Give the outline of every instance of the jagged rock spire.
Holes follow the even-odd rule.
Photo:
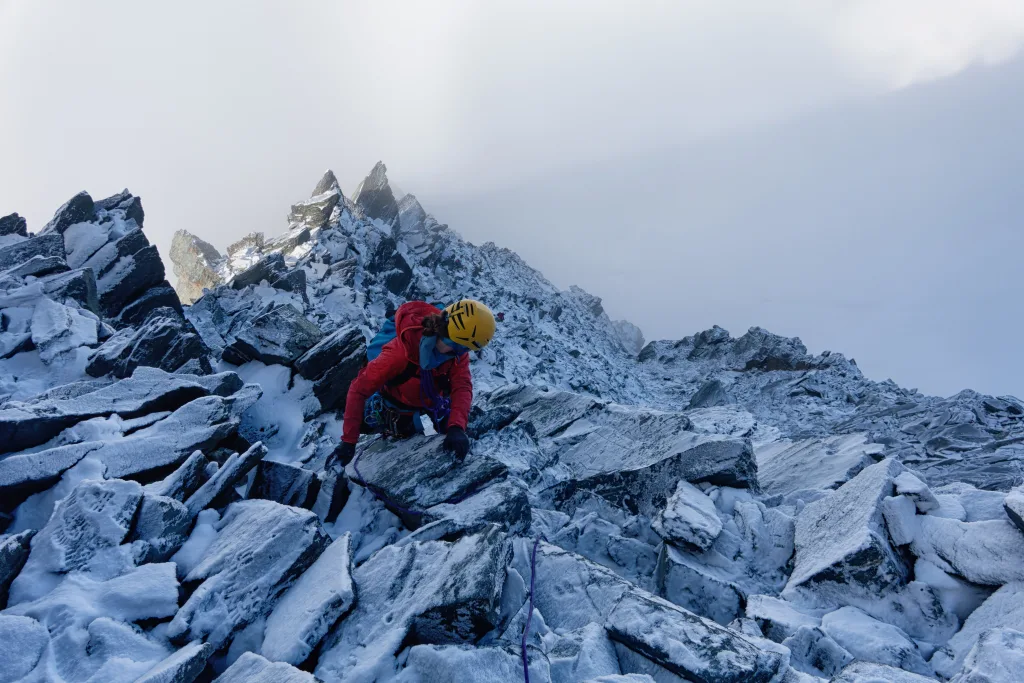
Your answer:
[[[177,230],[173,236],[170,255],[177,281],[175,288],[182,302],[188,305],[203,295],[204,288],[212,288],[222,283],[224,279],[216,272],[216,266],[222,257],[218,250],[212,245],[184,230]]]
[[[311,197],[315,197],[335,189],[340,193],[341,191],[339,183],[332,169],[328,169],[325,173],[312,192]]]
[[[358,186],[353,196],[353,201],[362,208],[366,215],[373,219],[377,219],[394,226],[398,220],[399,212],[399,207],[386,175],[387,169],[383,162],[378,161],[369,174]]]

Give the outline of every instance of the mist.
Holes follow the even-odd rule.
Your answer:
[[[855,357],[867,375],[946,395],[968,386],[988,393],[1024,395],[1024,366],[1016,357],[1023,326],[1019,269],[1022,207],[1015,187],[1024,167],[1020,120],[1024,6],[1012,0],[850,1],[783,0],[770,6],[741,1],[504,3],[449,2],[153,3],[0,0],[0,216],[18,210],[37,231],[66,199],[83,188],[99,198],[129,187],[146,204],[146,232],[166,257],[174,230],[185,228],[222,248],[249,231],[281,232],[290,203],[306,196],[325,168],[334,168],[347,194],[379,158],[387,162],[393,182],[419,197],[426,209],[476,243],[489,240],[516,250],[560,287],[577,283],[603,298],[610,315],[638,323],[649,338],[678,338],[719,323],[737,335],[753,324],[802,339],[815,351],[830,349]]]

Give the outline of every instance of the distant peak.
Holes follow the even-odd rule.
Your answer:
[[[340,185],[332,169],[328,169],[324,174],[312,192],[311,197],[315,197],[336,189],[340,192]]]

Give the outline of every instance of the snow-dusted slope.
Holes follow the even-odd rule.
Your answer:
[[[469,244],[425,212],[413,195],[396,196],[380,163],[348,199],[328,171],[307,200],[294,204],[282,236],[253,234],[221,251],[182,231],[171,248],[182,307],[142,231],[141,201],[126,192],[99,202],[79,194],[35,237],[17,215],[0,219],[0,671],[0,681],[44,682],[519,681],[562,683],[697,681],[720,682],[1018,681],[1024,651],[1024,487],[1024,405],[967,391],[944,400],[868,379],[840,353],[809,355],[801,343],[754,328],[736,339],[717,327],[676,342],[644,343],[638,329],[604,314],[599,299],[576,288],[561,292],[509,250]],[[473,450],[460,464],[431,435],[397,443],[367,438],[345,468],[334,458],[346,388],[364,361],[365,341],[397,305],[415,297],[444,304],[463,295],[485,300],[502,318],[496,340],[474,359]]]

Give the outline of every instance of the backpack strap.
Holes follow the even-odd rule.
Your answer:
[[[385,383],[386,386],[393,387],[400,385],[408,381],[418,375],[420,369],[417,364],[410,362],[402,372],[398,375]]]

